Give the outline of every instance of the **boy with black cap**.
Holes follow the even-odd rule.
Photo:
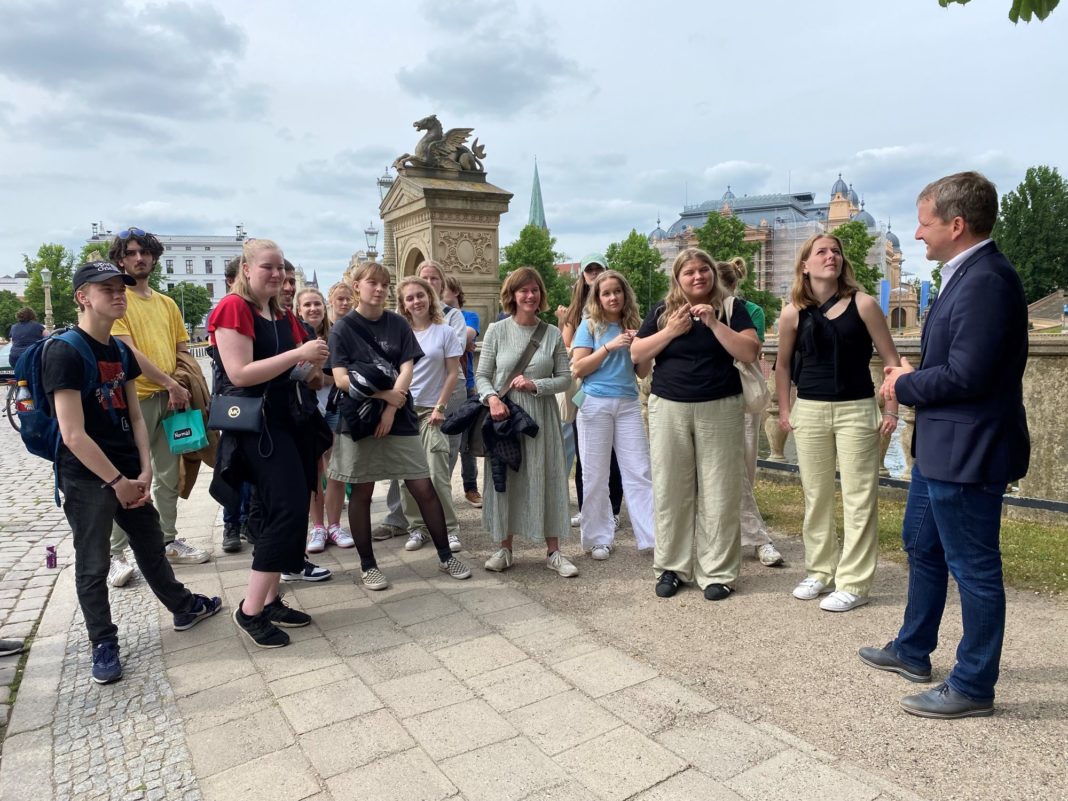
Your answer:
[[[94,357],[97,376],[90,375],[85,357],[73,346],[61,340],[49,343],[42,356],[43,389],[51,396],[62,439],[56,458],[59,485],[64,497],[64,511],[74,535],[76,590],[93,648],[93,680],[104,685],[122,678],[116,626],[112,623],[108,598],[109,540],[114,521],[127,531],[135,558],[150,588],[174,616],[174,630],[184,631],[220,610],[221,599],[192,594],[177,580],[165,555],[159,514],[151,503],[150,488],[152,473],[148,437],[133,382],[141,372],[138,363],[111,334],[113,324],[126,313],[126,288],[136,282],[112,264],[100,261],[80,265],[72,280],[79,313],[77,331]]]

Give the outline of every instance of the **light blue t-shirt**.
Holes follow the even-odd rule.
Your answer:
[[[609,353],[596,371],[584,377],[582,388],[586,395],[601,398],[638,397],[638,390],[634,368],[629,351],[620,348]],[[591,331],[592,323],[585,319],[580,323],[572,342],[572,348],[588,348],[596,350],[623,332],[621,326],[616,323],[609,323],[603,333],[596,338]]]

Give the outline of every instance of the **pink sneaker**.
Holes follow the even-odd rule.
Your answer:
[[[327,534],[330,541],[341,548],[351,548],[355,547],[354,540],[349,532],[338,524],[331,524],[328,529]]]
[[[306,551],[309,553],[320,553],[325,550],[328,539],[328,532],[322,525],[312,527],[307,544]]]

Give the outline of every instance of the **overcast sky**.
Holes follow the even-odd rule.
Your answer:
[[[1013,25],[1006,19],[1010,0],[985,0],[941,10],[936,0],[703,2],[444,0],[424,2],[359,3],[222,0],[213,3],[115,0],[4,0],[0,40],[0,274],[10,274],[45,241],[80,248],[96,220],[115,230],[132,225],[167,234],[229,234],[242,222],[250,235],[277,239],[292,260],[318,272],[321,284],[337,279],[354,251],[365,246],[363,230],[378,211],[377,176],[419,140],[411,122],[435,112],[445,127],[472,127],[486,150],[487,179],[516,195],[501,227],[501,245],[511,242],[527,220],[534,158],[538,160],[548,224],[560,250],[577,259],[629,234],[676,221],[684,204],[719,198],[729,183],[736,195],[809,190],[825,201],[838,172],[865,198],[867,211],[901,236],[907,271],[926,276],[931,267],[914,238],[916,193],[931,179],[963,169],[982,169],[1004,193],[1016,187],[1028,166],[1044,162],[1065,172],[1068,148],[1068,8],[1057,9],[1045,23]]]

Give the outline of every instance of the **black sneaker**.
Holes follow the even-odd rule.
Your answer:
[[[663,571],[657,582],[655,590],[657,596],[663,598],[668,598],[674,596],[677,592],[680,582],[677,575],[674,571],[667,570]]]
[[[723,600],[729,597],[733,592],[733,588],[729,586],[721,584],[714,583],[707,585],[704,589],[704,596],[706,600],[715,601]]]
[[[117,643],[108,641],[96,644],[93,648],[92,657],[92,680],[99,684],[108,684],[122,679],[123,671],[119,657],[119,647]]]
[[[291,608],[284,603],[283,599],[279,596],[272,603],[265,605],[264,610],[271,622],[278,626],[297,628],[309,625],[312,619],[308,614]]]
[[[0,657],[20,654],[24,649],[24,643],[22,640],[8,639],[0,640]]]
[[[222,541],[222,548],[225,553],[235,553],[240,552],[242,548],[241,537],[241,530],[239,525],[235,523],[226,523],[224,527]]]
[[[184,631],[190,629],[200,621],[217,613],[223,604],[220,597],[209,597],[199,594],[193,594],[197,602],[192,611],[185,613],[173,614],[173,627],[175,631]]]
[[[277,648],[289,645],[290,639],[286,633],[274,625],[267,610],[255,616],[249,616],[243,613],[240,602],[233,614],[233,618],[240,631],[247,635],[260,648]]]

